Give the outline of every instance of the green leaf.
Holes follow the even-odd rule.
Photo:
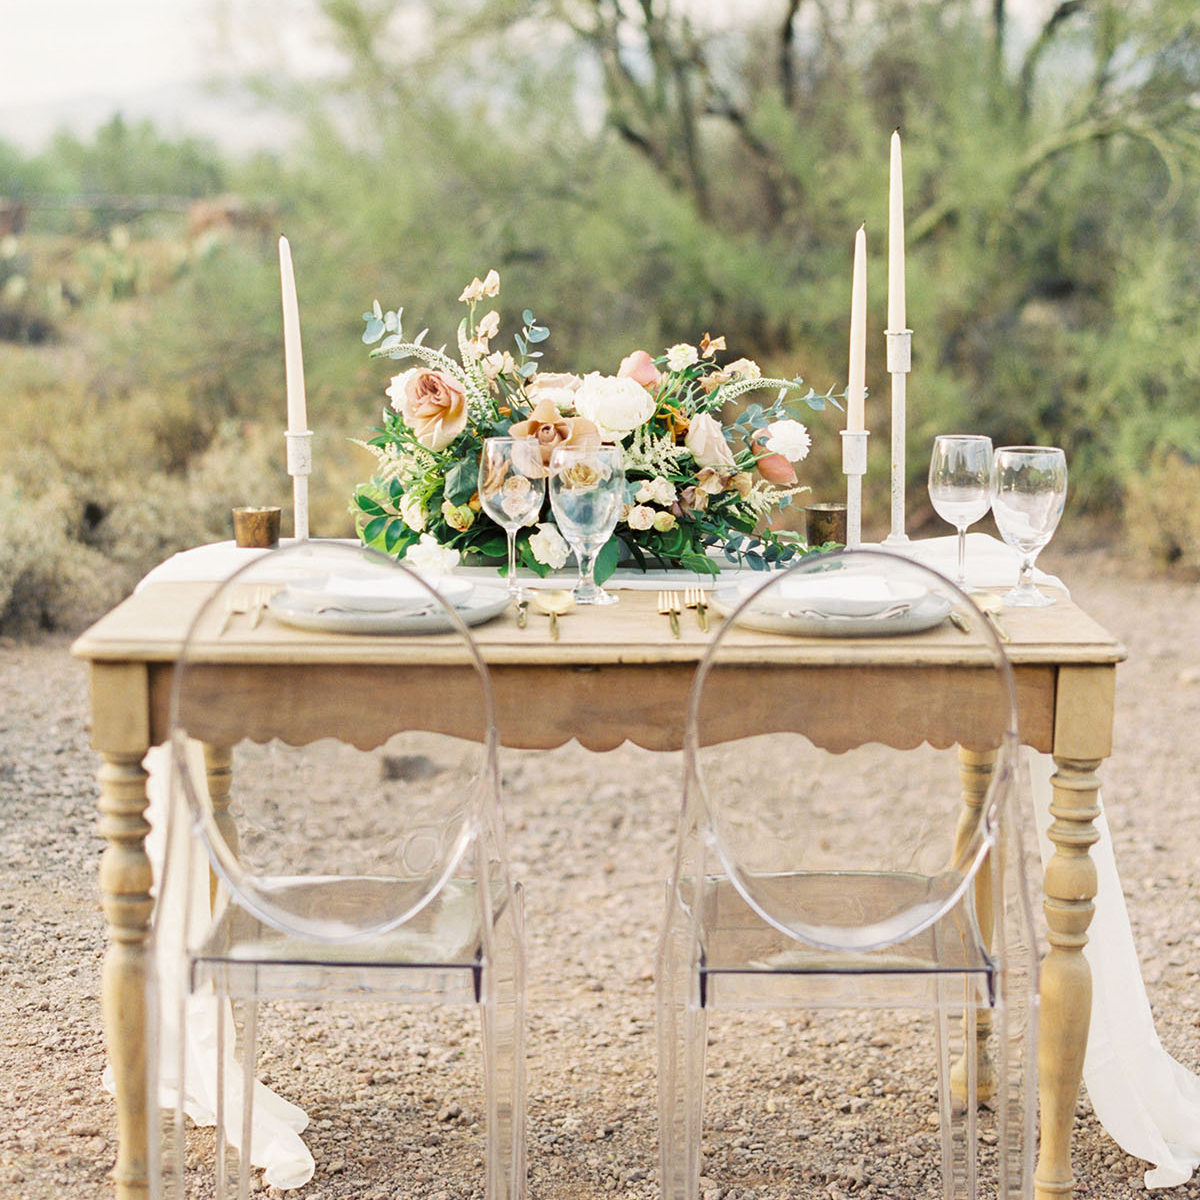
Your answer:
[[[719,574],[719,566],[710,558],[704,554],[688,550],[679,556],[680,565],[697,573],[715,576]]]
[[[380,516],[385,515],[385,511],[383,507],[371,497],[364,493],[356,493],[354,497],[354,501],[360,511],[370,516]]]
[[[529,343],[539,343],[546,340],[549,336],[549,329],[545,327],[534,325],[530,325],[527,330],[527,335]]]
[[[383,533],[388,523],[388,518],[384,516],[377,516],[365,524],[361,535],[362,541],[369,546],[375,543]]]
[[[395,518],[385,529],[384,544],[388,554],[394,553],[398,544],[405,538],[409,531],[402,521]]]
[[[619,562],[621,546],[620,539],[614,536],[601,549],[596,557],[595,564],[594,577],[597,583],[601,583],[612,575]]]
[[[446,472],[444,492],[445,498],[454,504],[460,504],[469,499],[476,489],[478,473],[478,466],[474,458],[460,460]]]

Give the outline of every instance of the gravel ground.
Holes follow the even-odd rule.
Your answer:
[[[551,753],[505,755],[506,800],[516,872],[526,883],[530,948],[529,1027],[529,1152],[531,1195],[569,1198],[606,1194],[640,1200],[656,1195],[655,1088],[652,957],[678,793],[679,759],[628,748],[600,757],[569,746]],[[97,900],[94,760],[86,742],[86,676],[61,635],[36,644],[0,644],[0,858],[8,880],[0,910],[0,1200],[109,1197],[116,1136],[113,1107],[99,1080],[104,1060],[97,999],[104,933]],[[770,1196],[933,1196],[936,1192],[936,1126],[927,1121],[933,1068],[918,1056],[909,1016],[723,1014],[712,1023],[705,1200],[756,1200]],[[1131,655],[1119,672],[1115,755],[1104,771],[1106,805],[1157,1029],[1166,1048],[1191,1069],[1200,1069],[1200,886],[1181,832],[1200,828],[1200,614],[1196,585],[1144,578],[1110,553],[1050,548],[1043,564],[1062,575],[1086,609],[1123,639]],[[478,1041],[472,1012],[305,1007],[272,1016],[261,1060],[266,1081],[309,1111],[317,1176],[297,1197],[481,1198]],[[1080,1100],[1075,1152],[1080,1193],[1108,1198],[1141,1189],[1144,1164],[1122,1153],[1098,1126],[1084,1094]],[[1173,1189],[1173,1196],[1199,1196],[1200,1183]]]

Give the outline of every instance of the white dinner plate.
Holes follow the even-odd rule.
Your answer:
[[[929,593],[921,584],[892,581],[882,575],[852,574],[832,570],[780,581],[761,599],[758,607],[763,611],[795,612],[802,609],[823,617],[867,617],[889,612],[895,613],[903,606],[911,606]],[[745,581],[738,586],[743,598],[764,585],[756,581]]]
[[[818,610],[806,608],[788,609],[782,604],[763,605],[753,600],[738,617],[738,624],[762,631],[809,637],[866,637],[893,636],[921,632],[942,623],[951,611],[951,602],[945,597],[926,591],[912,602],[897,602],[894,606],[863,615],[823,614]],[[723,616],[729,617],[746,597],[737,587],[716,588],[711,595],[712,608]]]
[[[430,603],[424,608],[405,607],[388,610],[370,610],[346,609],[331,605],[325,595],[315,602],[307,593],[296,595],[291,587],[286,587],[271,598],[266,609],[274,618],[287,625],[310,631],[357,634],[416,634],[445,632],[453,628],[452,620],[444,610]],[[511,601],[506,589],[478,585],[468,587],[469,595],[453,605],[466,625],[478,625],[502,613]]]
[[[429,607],[431,601],[428,593],[418,581],[401,572],[389,573],[347,570],[293,581],[288,584],[289,599],[295,604],[307,603],[312,608],[335,608],[347,611],[393,613],[404,609],[423,610]],[[469,580],[451,574],[428,579],[428,584],[450,603],[457,604],[470,595],[473,585]]]

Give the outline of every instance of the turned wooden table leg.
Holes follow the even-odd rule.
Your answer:
[[[1099,835],[1093,823],[1099,813],[1097,772],[1101,759],[1074,760],[1056,756],[1049,837],[1055,848],[1045,872],[1045,911],[1048,927],[1049,951],[1042,964],[1040,1032],[1038,1062],[1041,1109],[1041,1143],[1034,1187],[1039,1200],[1049,1200],[1070,1193],[1075,1185],[1071,1164],[1071,1135],[1084,1061],[1091,1011],[1092,986],[1090,969],[1082,952],[1093,913],[1097,884],[1096,869],[1089,852]]]
[[[217,826],[227,845],[236,853],[238,845],[236,824],[229,811],[232,782],[232,748],[206,743],[203,747],[207,784]],[[219,882],[215,873],[210,872],[210,902],[215,905]]]
[[[959,747],[959,770],[963,805],[956,836],[956,855],[978,828],[980,813],[992,776],[996,759],[996,751],[973,751]],[[977,1045],[976,1068],[976,1101],[982,1104],[990,1103],[995,1094],[996,1080],[995,1064],[988,1045],[992,1029],[992,1013],[985,1008],[976,1012],[975,1036]],[[984,942],[990,949],[994,923],[992,879],[993,864],[990,858],[982,864],[975,881],[976,916]],[[965,1054],[953,1064],[951,1072],[951,1092],[956,1103],[964,1105],[967,1098],[967,1063]]]
[[[146,1010],[147,942],[153,905],[151,865],[145,851],[147,794],[142,750],[135,753],[103,752],[99,773],[101,831],[107,844],[100,860],[100,888],[109,941],[102,972],[102,1010],[107,1048],[115,1083],[118,1126],[118,1155],[114,1171],[117,1200],[143,1200],[148,1194]]]

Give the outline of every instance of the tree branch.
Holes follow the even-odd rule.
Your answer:
[[[1087,8],[1087,0],[1061,0],[1044,24],[1037,37],[1027,52],[1020,71],[1018,91],[1018,108],[1023,123],[1029,118],[1032,108],[1032,97],[1034,78],[1039,60],[1053,39],[1061,25],[1076,13]]]

